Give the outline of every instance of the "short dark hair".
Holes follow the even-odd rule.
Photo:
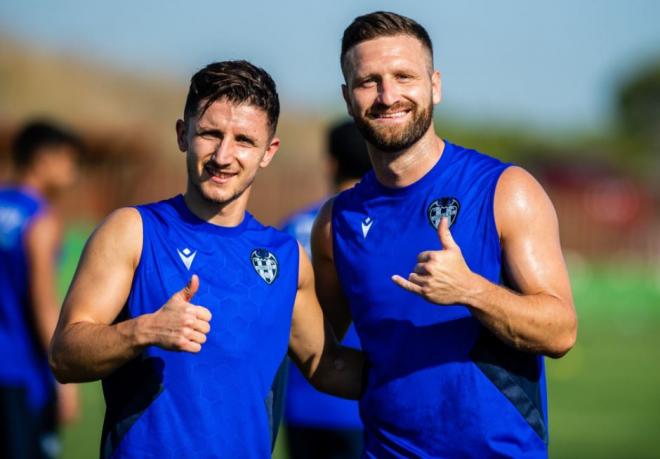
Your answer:
[[[371,165],[365,141],[359,132],[355,124],[351,119],[333,124],[328,133],[327,144],[328,154],[337,161],[337,170],[334,178],[336,184],[349,179],[358,179],[371,169]]]
[[[222,99],[238,104],[246,103],[261,109],[267,114],[271,135],[276,131],[280,108],[275,82],[266,71],[244,60],[235,60],[212,63],[200,70],[192,77],[184,109],[184,119],[188,120],[192,116],[201,115],[216,101]],[[204,102],[204,106],[200,109],[200,102]]]
[[[359,43],[381,37],[386,37],[400,35],[408,35],[418,39],[424,47],[428,49],[432,60],[433,52],[433,48],[431,39],[427,31],[418,23],[412,19],[395,13],[382,11],[378,11],[372,13],[356,17],[350,25],[345,30],[342,39],[340,62],[343,71],[345,64],[345,57],[348,51]]]
[[[81,152],[83,148],[81,139],[76,135],[65,128],[53,122],[45,120],[33,120],[24,125],[18,132],[15,137],[12,144],[12,159],[15,165],[19,169],[23,169],[31,165],[35,158],[40,153],[48,148],[64,146],[68,146],[77,152]]]

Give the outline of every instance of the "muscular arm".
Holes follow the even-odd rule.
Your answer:
[[[58,380],[65,382],[82,382],[103,378],[136,356],[148,345],[155,345],[172,350],[199,352],[209,328],[210,313],[205,308],[191,305],[189,301],[198,288],[199,280],[194,275],[188,286],[175,294],[158,311],[114,324],[113,323],[127,300],[142,248],[142,222],[137,210],[126,208],[114,212],[97,229],[88,241],[63,306],[59,322],[52,343],[50,357],[51,366]]]
[[[360,351],[339,345],[329,323],[325,320],[314,290],[314,274],[310,263],[303,249],[299,247],[300,266],[298,290],[294,307],[289,346],[289,354],[305,376],[317,389],[338,396],[351,399],[358,399],[361,393],[362,379],[362,374],[364,367],[364,357]]]
[[[494,210],[502,247],[504,268],[513,291],[478,278],[467,299],[477,317],[500,338],[520,349],[545,354],[552,357],[560,357],[570,350],[576,341],[577,321],[569,279],[560,244],[558,222],[554,207],[540,184],[528,173],[521,168],[513,167],[504,171],[496,189]]]
[[[557,218],[552,204],[541,186],[523,169],[512,167],[503,173],[498,183],[495,195],[494,212],[502,247],[504,269],[513,290],[494,284],[477,274],[470,271],[463,258],[459,247],[452,238],[445,218],[441,223],[438,233],[444,250],[423,252],[419,255],[417,264],[407,280],[397,276],[392,277],[397,284],[438,304],[466,304],[480,321],[503,341],[520,350],[560,357],[570,350],[576,340],[577,322],[570,285],[560,245]]]
[[[323,313],[332,326],[335,335],[340,339],[344,337],[352,321],[348,303],[342,292],[334,263],[332,231],[332,208],[334,199],[329,199],[321,209],[315,221],[311,234],[312,259],[315,277],[315,287],[318,299],[323,309]]]

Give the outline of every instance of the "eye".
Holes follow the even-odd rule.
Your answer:
[[[247,136],[243,135],[240,135],[236,136],[236,142],[241,145],[244,146],[248,147],[252,147],[256,146],[256,142],[251,138]]]
[[[376,79],[372,77],[368,77],[363,79],[359,81],[358,86],[363,87],[372,87],[376,85]]]

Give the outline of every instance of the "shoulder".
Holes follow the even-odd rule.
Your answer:
[[[250,214],[246,213],[246,218],[250,220],[246,224],[246,231],[250,232],[254,235],[252,236],[257,238],[265,244],[273,247],[277,247],[295,244],[297,248],[297,242],[291,234],[281,229],[271,226],[263,224]]]
[[[554,208],[547,194],[539,182],[526,170],[517,166],[512,166],[505,169],[500,176],[496,188],[494,203],[494,210],[497,227],[501,235],[513,226],[519,227],[540,220],[557,220]]]
[[[136,207],[124,207],[116,210],[109,214],[97,227],[94,231],[88,242],[88,248],[94,251],[98,250],[110,253],[114,253],[118,256],[125,255],[137,266],[142,249],[143,238],[142,229],[142,218],[140,213]]]
[[[495,157],[477,150],[450,143],[451,142],[446,142],[450,149],[450,163],[458,165],[467,166],[475,169],[482,173],[491,170],[496,172],[500,172],[512,165]]]

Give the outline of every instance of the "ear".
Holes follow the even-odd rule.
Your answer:
[[[280,144],[280,139],[277,137],[273,137],[261,160],[259,164],[260,168],[264,168],[268,166],[272,160],[279,148]]]
[[[432,96],[434,105],[440,103],[442,96],[442,90],[441,73],[437,70],[435,70],[432,75]]]
[[[181,152],[188,152],[188,145],[187,132],[186,123],[181,119],[176,120],[176,130],[177,140],[178,146]]]
[[[352,117],[354,116],[353,113],[350,98],[348,86],[346,84],[342,84],[341,89],[342,87],[342,95],[346,104],[348,115]]]

